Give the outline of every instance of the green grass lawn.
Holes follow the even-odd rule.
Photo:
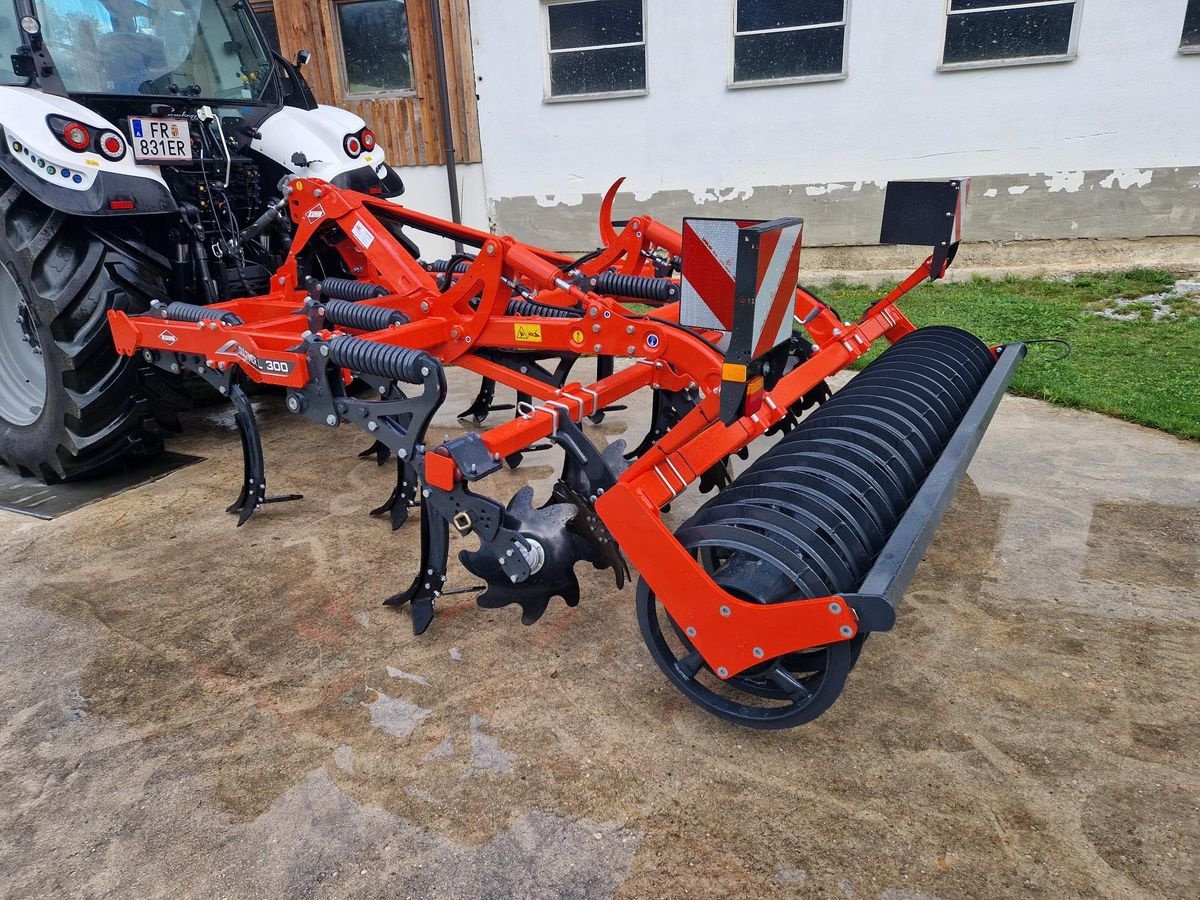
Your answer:
[[[1163,271],[1137,269],[1121,273],[1079,276],[1070,281],[1016,278],[922,285],[898,304],[916,325],[949,324],[969,330],[990,344],[1046,338],[1069,340],[1073,351],[1067,360],[1056,360],[1063,348],[1058,345],[1034,345],[1018,370],[1012,386],[1013,392],[1066,406],[1094,410],[1194,439],[1200,439],[1200,302],[1171,298],[1178,319],[1153,321],[1148,305],[1135,304],[1120,311],[1139,314],[1135,321],[1112,321],[1094,314],[1116,298],[1135,298],[1172,289],[1177,276]],[[816,292],[824,301],[833,305],[845,319],[855,318],[885,292],[836,282]]]

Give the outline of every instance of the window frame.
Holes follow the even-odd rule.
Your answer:
[[[257,18],[264,13],[269,13],[275,23],[276,35],[278,35],[278,20],[275,10],[276,0],[250,0],[248,5],[252,14]],[[284,55],[282,48],[282,42],[280,42],[280,46],[278,51],[280,55]],[[270,52],[277,52],[269,45],[266,49]],[[258,28],[262,28],[261,21]]]
[[[581,48],[572,48],[555,51],[551,47],[550,16],[549,7],[566,3],[599,2],[601,0],[540,0],[544,49],[543,58],[543,70],[544,76],[543,103],[557,103],[612,99],[645,96],[649,93],[650,75],[650,60],[648,52],[648,17],[647,0],[641,0],[643,26],[642,31],[643,37],[640,43],[627,43],[604,45],[597,45]],[[642,46],[645,75],[645,87],[640,89],[556,95],[552,93],[552,72],[551,61],[554,53],[574,52],[636,46]]]
[[[409,18],[409,43],[410,63],[413,86],[407,89],[392,88],[375,91],[351,91],[342,33],[341,19],[337,8],[342,5],[351,5],[365,0],[329,0],[329,9],[335,48],[337,53],[337,61],[334,70],[343,99],[349,101],[358,101],[415,98],[417,94],[417,71],[411,19]],[[405,0],[405,17],[409,17],[408,4],[414,0]]]
[[[1191,55],[1200,54],[1200,41],[1190,44],[1184,42],[1182,28],[1181,30],[1181,37],[1178,52],[1184,55]],[[1188,0],[1184,10],[1185,18],[1185,24],[1190,5],[1193,3],[1200,3],[1200,0]]]
[[[745,32],[737,32],[737,8],[738,0],[730,0],[731,35],[726,87],[735,90],[844,80],[848,78],[848,57],[852,0],[843,0],[843,14],[841,22],[779,28]],[[736,53],[736,41],[739,36],[840,27],[844,28],[840,72],[810,75],[740,81],[735,81]]]
[[[1001,5],[970,10],[951,11],[952,0],[945,0],[945,12],[942,19],[941,53],[937,69],[941,72],[1059,63],[1074,61],[1078,58],[1078,42],[1083,13],[1084,0],[1049,0],[1045,2],[1029,2],[1012,5]],[[1070,4],[1074,6],[1071,28],[1067,52],[1062,54],[1005,58],[953,63],[945,63],[946,40],[951,16],[971,15],[983,12],[1021,9]]]

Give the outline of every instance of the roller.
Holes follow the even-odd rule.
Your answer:
[[[704,504],[678,529],[676,536],[724,590],[744,600],[765,604],[857,592],[962,422],[996,363],[992,353],[978,338],[952,327],[931,327],[915,331],[888,349],[847,385],[738,476],[726,490]],[[861,627],[856,638],[811,651],[770,660],[723,681],[710,674],[697,678],[683,662],[695,658],[692,646],[657,603],[642,607],[642,630],[653,655],[668,676],[694,701],[720,717],[750,727],[777,729],[803,724],[824,712],[840,694],[870,629]]]

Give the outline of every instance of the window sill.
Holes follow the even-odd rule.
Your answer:
[[[1182,45],[1179,49],[1179,54],[1184,55],[1200,55],[1200,44],[1196,44],[1194,45]]]
[[[847,80],[848,72],[836,73],[773,79],[764,79],[749,81],[727,81],[726,88],[732,90],[816,83]]]
[[[648,89],[640,89],[640,90],[583,94],[557,95],[544,95],[543,102],[548,104],[553,103],[559,103],[627,98],[648,95]]]
[[[415,98],[417,94],[416,89],[398,89],[373,92],[347,92],[343,94],[343,99],[350,102],[359,101],[382,100],[409,99]]]
[[[1077,59],[1077,53],[1069,53],[1061,55],[1000,59],[946,64],[946,63],[939,64],[938,72],[948,72],[989,68],[998,68],[1071,62]]]

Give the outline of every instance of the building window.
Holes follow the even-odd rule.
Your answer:
[[[251,6],[257,22],[267,41],[268,49],[276,53],[281,53],[277,23],[274,10],[274,4],[270,2],[253,2]]]
[[[408,14],[405,0],[334,0],[342,55],[344,81],[348,95],[373,95],[383,93],[412,93],[414,84]]]
[[[942,69],[1026,64],[1074,59],[1076,53],[1076,41],[1083,0],[948,0]]]
[[[1186,10],[1180,52],[1193,53],[1200,53],[1200,0],[1189,0]]]
[[[735,0],[733,67],[730,86],[745,86],[770,83],[791,83],[844,77],[849,0],[811,0],[801,3],[790,0]]]
[[[544,4],[548,54],[547,99],[577,99],[602,96],[641,94],[646,90],[646,73],[644,0],[553,0]]]

